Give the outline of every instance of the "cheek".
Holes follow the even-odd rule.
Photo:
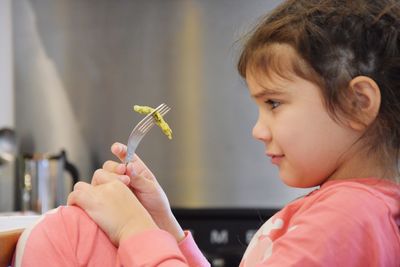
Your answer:
[[[287,113],[283,114],[279,119],[279,123],[276,124],[276,128],[274,130],[274,138],[279,144],[284,151],[282,151],[286,154],[302,154],[306,153],[311,142],[316,134],[315,124],[311,123],[309,119],[305,115],[293,112],[294,113]]]
[[[319,115],[303,114],[296,113],[291,116],[287,116],[284,123],[280,124],[275,133],[276,140],[285,154],[287,161],[287,168],[283,168],[287,177],[282,177],[297,186],[312,186],[319,183],[321,179],[326,178],[336,167],[338,159],[347,146],[346,141],[347,136],[346,131],[335,123],[326,115],[319,113]]]
[[[293,108],[290,112],[283,113],[277,125],[276,134],[275,136],[280,139],[280,143],[285,146],[285,149],[288,149],[301,155],[306,155],[313,151],[315,152],[325,147],[338,137],[341,138],[342,134],[339,132],[341,127],[334,122],[319,103],[312,103],[309,105]]]
[[[287,127],[283,128],[278,128],[275,133],[276,133],[276,140],[283,151],[286,157],[291,163],[297,165],[301,165],[299,167],[308,163],[308,160],[310,157],[313,149],[315,153],[315,146],[319,146],[318,142],[321,141],[316,139],[317,136],[314,135],[315,131],[312,129],[313,125],[305,128],[301,121],[297,120],[292,122],[290,126],[290,130],[287,130]]]

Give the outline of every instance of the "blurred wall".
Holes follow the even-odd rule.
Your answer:
[[[11,0],[2,0],[0,3],[0,34],[1,38],[0,47],[0,129],[7,128],[14,128],[15,124],[14,113],[14,94],[13,79],[12,26]],[[14,162],[3,162],[0,158],[0,212],[13,210],[14,191],[12,190],[14,185],[14,171],[15,167]],[[3,143],[0,135],[0,153],[8,147]]]
[[[108,147],[115,141],[126,142],[132,127],[143,117],[132,112],[132,105],[137,104],[155,106],[165,101],[172,109],[166,118],[175,133],[171,142],[157,129],[153,129],[142,141],[137,152],[153,171],[166,191],[173,206],[186,207],[279,207],[305,192],[286,188],[280,181],[274,168],[264,154],[264,146],[251,138],[251,130],[257,116],[257,111],[249,96],[245,84],[234,69],[240,46],[238,40],[253,26],[261,15],[277,5],[280,1],[204,0],[95,0],[14,0],[13,5],[14,38],[15,50],[16,124],[21,140],[23,150],[57,153],[62,147],[66,149],[71,160],[78,165],[84,179],[90,179],[93,170],[112,157]]]
[[[0,34],[1,38],[0,47],[0,128],[7,127],[14,127],[14,101],[13,78],[13,61],[12,56],[13,52],[12,45],[12,30],[11,7],[11,0],[2,0],[0,3]]]

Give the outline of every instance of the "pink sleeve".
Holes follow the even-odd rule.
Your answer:
[[[74,206],[62,206],[42,216],[41,220],[33,227],[25,230],[18,241],[15,258],[15,267],[26,266],[39,266],[43,267],[52,266],[115,266],[118,261],[117,256],[117,249],[109,240],[105,234],[90,218],[82,209]]]
[[[210,266],[210,263],[209,263],[201,252],[194,240],[192,235],[190,231],[185,231],[185,239],[183,240],[179,243],[179,247],[181,251],[187,260],[189,264],[189,266]]]
[[[364,192],[360,189],[353,189],[339,188],[340,192],[332,191],[324,195],[307,208],[299,211],[291,218],[281,218],[285,222],[290,222],[290,226],[284,234],[273,242],[272,251],[269,257],[258,266],[380,266],[400,266],[400,262],[397,253],[400,249],[399,244],[397,227],[388,219],[391,215],[385,203],[368,192]]]
[[[185,239],[178,244],[174,238],[167,232],[158,229],[144,232],[140,234],[132,236],[120,244],[118,252],[121,263],[124,266],[159,266],[165,267],[169,266],[173,267],[186,266],[195,266],[201,267],[210,265],[201,253],[189,232],[185,232],[186,236]]]
[[[50,266],[123,266],[129,267],[134,266],[210,266],[196,245],[191,235],[186,232],[186,237],[180,244],[167,232],[160,230],[148,231],[131,237],[121,243],[119,248],[115,247],[110,241],[106,235],[88,215],[80,208],[73,206],[60,207],[42,216],[41,220],[34,226],[24,232],[18,242],[13,267],[35,266],[45,267]]]

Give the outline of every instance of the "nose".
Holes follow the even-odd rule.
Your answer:
[[[269,129],[267,121],[260,115],[259,116],[256,123],[253,128],[252,133],[253,137],[256,139],[266,143],[271,141],[272,137],[270,129]]]

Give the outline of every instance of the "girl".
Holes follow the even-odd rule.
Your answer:
[[[398,165],[400,138],[400,2],[396,0],[287,0],[265,18],[249,36],[239,59],[238,70],[247,83],[251,95],[259,109],[259,117],[252,134],[265,145],[266,156],[279,168],[280,178],[289,186],[304,188],[318,186],[318,189],[286,206],[263,225],[251,240],[240,266],[400,266],[400,193]],[[137,158],[127,166],[109,160],[93,176],[92,184],[77,183],[67,202],[82,208],[86,213],[74,206],[59,208],[56,213],[47,215],[27,236],[26,246],[21,245],[17,252],[17,263],[28,266],[82,265],[119,266],[208,266],[189,233],[182,230],[172,214],[166,197],[150,170]],[[112,152],[121,159],[125,157],[126,147],[117,143],[112,146]]]

